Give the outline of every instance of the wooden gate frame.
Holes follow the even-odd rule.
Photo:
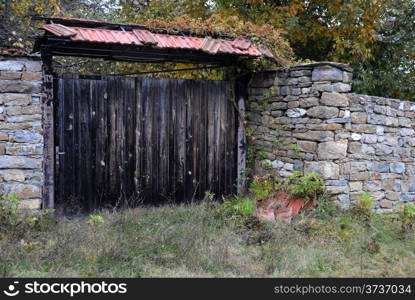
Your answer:
[[[44,141],[43,164],[44,179],[42,193],[42,208],[51,209],[55,209],[55,173],[56,151],[54,141],[55,130],[54,129],[54,95],[52,59],[53,57],[44,47],[41,52],[43,75],[43,94],[44,94],[42,106],[43,132]],[[235,94],[237,102],[237,113],[238,117],[237,136],[237,193],[240,194],[246,191],[246,161],[247,145],[245,125],[245,105],[248,93],[247,89],[250,77],[250,74],[240,77],[235,80]]]
[[[44,142],[43,157],[43,166],[44,178],[42,194],[42,208],[53,209],[54,207],[54,194],[55,160],[54,137],[54,105],[53,82],[52,56],[44,49],[42,49],[41,54],[43,65],[42,67],[43,71],[43,89],[44,99],[42,105],[43,133]]]

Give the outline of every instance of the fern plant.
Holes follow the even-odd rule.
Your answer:
[[[366,218],[367,220],[372,214],[372,209],[374,205],[373,201],[373,197],[370,192],[364,191],[357,199],[357,201],[354,206],[354,209],[357,214]]]
[[[324,182],[322,178],[318,174],[314,172],[309,173],[304,176],[301,176],[301,172],[297,171],[298,172],[294,172],[292,176],[290,176],[288,180],[291,185],[289,188],[289,192],[295,197],[299,197],[307,199],[305,200],[317,199],[324,191]]]
[[[399,207],[397,211],[398,216],[398,220],[401,222],[401,228],[403,232],[408,232],[412,230],[415,223],[415,205],[414,205],[401,202],[397,204]]]

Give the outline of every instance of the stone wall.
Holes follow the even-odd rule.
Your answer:
[[[23,208],[36,209],[40,208],[41,204],[43,175],[42,166],[43,143],[42,128],[42,94],[42,74],[40,58],[35,56],[10,56],[0,54],[0,191],[1,195],[14,194],[20,199]]]
[[[306,173],[314,171],[318,173],[324,178],[328,190],[333,194],[333,198],[346,208],[364,191],[370,192],[374,197],[377,210],[393,209],[397,201],[415,201],[415,129],[415,103],[351,93],[352,70],[347,65],[325,62],[293,66],[289,69],[272,70],[255,74],[250,83],[248,111],[250,149],[254,149],[256,160],[254,168],[256,174],[272,173],[282,177],[288,177],[296,170]]]

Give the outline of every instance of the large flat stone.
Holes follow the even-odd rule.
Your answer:
[[[347,107],[349,104],[349,100],[347,96],[348,95],[338,93],[336,92],[329,93],[327,92],[323,92],[320,100],[321,104],[328,106]]]
[[[34,198],[41,198],[41,187],[37,185],[18,183],[5,183],[1,184],[3,190],[5,194],[15,194],[18,199],[22,200]]]
[[[3,155],[1,156],[0,157],[0,169],[10,169],[14,168],[21,169],[37,169],[41,168],[43,162],[39,159],[29,158],[28,157],[14,156]]]
[[[11,141],[12,141],[20,143],[30,143],[34,144],[35,143],[40,143],[38,142],[42,141],[42,135],[38,133],[26,130],[20,130],[22,131],[17,131],[11,134],[10,133]]]
[[[308,132],[294,133],[293,132],[293,137],[306,140],[325,142],[323,141],[329,141],[333,140],[334,136],[334,133],[330,131],[306,131]]]
[[[25,61],[25,63],[26,71],[31,72],[41,72],[42,70],[42,62],[40,61]]]
[[[316,106],[318,107],[313,107],[309,109],[308,108],[307,114],[308,116],[321,119],[329,119],[337,117],[339,113],[339,109],[337,107],[321,106]]]
[[[316,142],[308,141],[299,141],[298,140],[297,145],[301,151],[313,153],[315,153],[317,149],[317,144]]]
[[[330,66],[322,66],[320,67],[316,67],[312,72],[312,80],[315,81],[343,81],[343,71],[337,68]]]
[[[0,103],[5,105],[8,106],[23,106],[28,105],[31,101],[31,96],[30,94],[10,93],[3,93],[5,94],[0,94]]]
[[[41,208],[41,199],[25,199],[19,203],[19,208],[23,210],[37,210]]]
[[[322,160],[341,159],[346,157],[348,144],[347,140],[343,140],[339,141],[325,142],[319,144],[318,147],[318,157],[321,161]]]
[[[14,61],[10,60],[11,61],[0,61],[0,71],[14,71],[12,72],[22,71],[24,67],[24,65],[23,63],[18,61]]]
[[[37,93],[41,91],[41,84],[36,82],[27,81],[1,80],[0,81],[0,92],[3,93]]]
[[[315,172],[320,175],[323,179],[338,179],[339,175],[339,165],[336,164],[332,162],[326,161],[320,161],[318,162],[305,162],[304,171],[306,173]]]

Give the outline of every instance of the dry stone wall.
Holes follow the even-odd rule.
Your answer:
[[[0,191],[1,195],[14,194],[21,200],[22,208],[38,209],[41,205],[43,174],[42,167],[43,146],[41,93],[42,89],[42,66],[40,58],[35,56],[0,56]]]
[[[415,192],[415,103],[398,100],[349,93],[351,89],[352,71],[347,65],[328,62],[317,63],[298,65],[288,69],[272,70],[255,74],[250,82],[248,110],[248,120],[251,157],[257,157],[254,169],[256,174],[272,173],[282,178],[290,176],[296,170],[305,173],[315,171],[324,178],[327,188],[341,205],[347,207],[365,190],[373,195],[378,212],[393,209],[398,201],[414,202]]]

